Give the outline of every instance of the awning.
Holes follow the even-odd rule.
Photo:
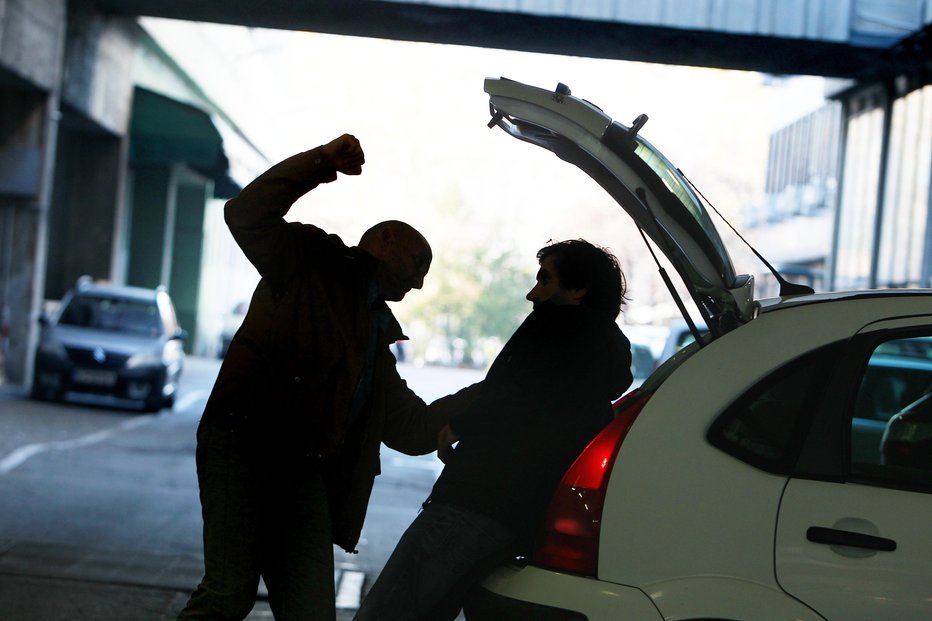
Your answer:
[[[241,188],[229,175],[229,160],[224,150],[222,137],[209,114],[195,107],[143,88],[137,87],[134,93],[133,109],[130,126],[130,161],[134,164],[162,164],[183,163],[214,180],[214,195],[218,198],[230,198],[236,195]]]

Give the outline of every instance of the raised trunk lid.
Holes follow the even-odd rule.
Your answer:
[[[502,78],[487,78],[484,89],[490,96],[491,127],[496,125],[515,137],[547,149],[583,170],[606,190],[665,255],[679,273],[714,337],[752,319],[754,312],[752,276],[736,274],[728,253],[702,202],[676,168],[655,148],[638,134],[646,119],[643,114],[630,127],[616,122],[594,105],[571,95],[569,89],[561,84],[554,92]]]

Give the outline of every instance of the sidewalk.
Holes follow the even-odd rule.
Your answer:
[[[201,578],[201,560],[170,558],[135,553],[128,559],[99,554],[94,558],[68,558],[68,551],[55,548],[43,556],[30,549],[28,559],[19,558],[15,550],[5,550],[0,546],[0,618],[11,621],[78,621],[86,619],[100,621],[173,621],[184,606],[191,590]],[[260,589],[256,605],[246,621],[273,620],[264,589]],[[335,576],[338,586],[345,584],[357,591],[362,588],[362,573],[337,570]],[[356,609],[355,603],[351,608],[337,609],[337,621],[351,621]]]
[[[7,621],[81,621],[85,620],[106,621],[173,621],[187,600],[189,592],[124,584],[103,583],[16,575],[0,573],[0,612]],[[271,621],[273,617],[267,602],[259,600],[246,621]],[[356,610],[337,610],[337,621],[351,621]]]
[[[202,576],[203,559],[200,553],[162,554],[137,550],[127,551],[96,549],[91,542],[77,542],[73,547],[3,539],[0,534],[0,621],[173,621],[184,606],[191,592]],[[362,573],[346,568],[340,568],[334,573],[338,591],[343,584],[343,603],[352,607],[338,611],[337,621],[351,621],[366,577]],[[0,410],[28,397],[28,389],[18,385],[0,384]],[[189,376],[215,374],[219,361],[190,357],[186,364]],[[263,588],[247,621],[273,620]],[[15,503],[17,498],[8,498],[7,502]]]

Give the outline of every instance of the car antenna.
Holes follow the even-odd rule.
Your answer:
[[[703,194],[683,172],[681,169],[677,168],[678,172],[699,195],[703,200],[756,256],[767,268],[773,275],[780,285],[779,296],[782,297],[796,295],[812,294],[815,290],[811,287],[803,284],[789,282],[754,248]]]
[[[695,340],[700,347],[704,347],[705,342],[674,286],[666,270],[660,262],[643,229],[640,225],[636,226],[643,239],[658,268],[661,277]],[[638,187],[635,192],[647,210],[656,223],[656,218],[648,205],[646,193],[644,188]]]

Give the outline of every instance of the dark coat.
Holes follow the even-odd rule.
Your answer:
[[[434,487],[429,502],[442,502],[470,509],[494,519],[513,530],[525,546],[533,534],[559,482],[576,457],[612,417],[611,403],[632,384],[630,343],[611,319],[581,306],[544,304],[532,312],[510,339],[489,370],[486,379],[472,388],[472,403],[463,412],[453,416],[449,425],[461,440]]]
[[[336,179],[336,173],[321,163],[319,148],[296,155],[272,167],[226,204],[225,219],[236,241],[262,277],[242,325],[230,345],[205,412],[205,420],[231,413],[250,419],[258,451],[294,451],[302,455],[318,456],[327,476],[330,493],[334,543],[350,551],[358,542],[374,478],[379,472],[380,442],[408,454],[426,454],[436,449],[436,433],[445,423],[442,403],[430,409],[399,377],[389,345],[402,337],[401,329],[384,302],[371,303],[368,298],[373,282],[377,259],[312,225],[286,222],[283,218],[295,201],[319,184]],[[365,407],[351,421],[351,403],[365,371],[370,332],[377,329],[371,392]],[[374,324],[373,313],[379,313],[383,321]]]

